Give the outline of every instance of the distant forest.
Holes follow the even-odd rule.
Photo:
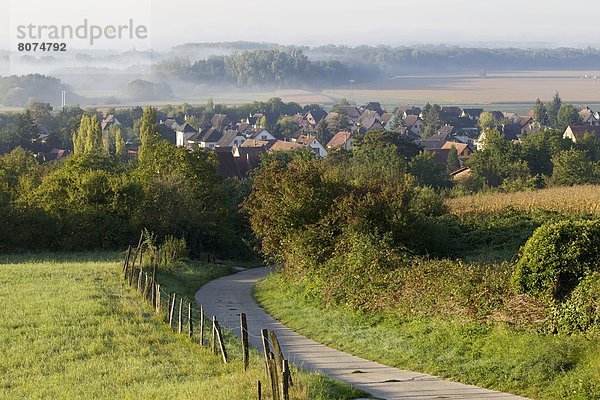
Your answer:
[[[156,71],[194,82],[210,82],[231,83],[238,86],[271,85],[275,87],[287,87],[299,84],[316,87],[327,85],[346,84],[350,77],[365,82],[401,74],[468,72],[484,73],[488,71],[515,70],[596,70],[600,64],[600,50],[591,48],[583,49],[562,48],[552,49],[484,48],[468,48],[441,46],[416,46],[412,47],[366,46],[351,47],[330,45],[312,48],[291,46],[287,47],[274,44],[243,42],[187,44],[174,48],[172,54],[155,65]],[[230,50],[231,54],[215,56],[194,60],[194,54],[203,54],[212,49]]]
[[[79,79],[85,87],[101,90],[114,79],[122,79],[122,72],[138,74],[122,84],[130,101],[163,100],[171,98],[178,88],[201,85],[218,86],[229,90],[237,88],[299,88],[316,89],[346,87],[350,78],[365,84],[370,82],[399,75],[445,74],[464,72],[482,74],[499,71],[596,70],[600,65],[600,50],[592,48],[580,49],[567,48],[545,49],[493,48],[468,48],[448,46],[360,46],[354,47],[330,45],[317,47],[283,46],[271,43],[235,42],[217,43],[190,43],[177,46],[165,52],[154,52],[151,72],[138,61],[146,53],[133,51],[107,54],[76,54],[79,65],[62,75],[84,77],[98,65],[113,63],[111,67],[105,67],[103,78]],[[78,84],[70,87],[51,77],[36,74],[23,77],[0,77],[0,104],[7,106],[25,106],[32,101],[48,102],[54,105],[60,104],[60,90],[67,90],[70,103],[85,103],[85,99],[76,95]],[[120,60],[122,69],[114,66],[115,60]],[[118,103],[117,98],[108,103]],[[55,73],[61,69],[56,65]]]

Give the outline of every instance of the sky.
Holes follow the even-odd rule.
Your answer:
[[[53,0],[0,0],[0,49],[15,48],[22,39],[17,38],[17,25],[81,25],[84,19],[103,28],[109,25],[126,24],[131,18],[136,24],[146,26],[149,34],[143,39],[99,39],[91,47],[88,39],[72,42],[75,47],[124,49],[146,47],[161,51],[185,42],[209,42],[241,40],[315,46],[325,44],[361,45],[397,45],[421,43],[466,45],[470,46],[509,45],[526,47],[545,46],[600,47],[600,25],[589,12],[597,7],[596,1],[584,0],[575,3],[562,0],[456,0],[450,1],[428,0],[381,0],[377,2],[327,0],[254,0],[250,1],[228,0]]]

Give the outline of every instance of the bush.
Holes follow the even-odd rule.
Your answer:
[[[186,242],[184,238],[179,239],[171,235],[167,235],[163,243],[160,247],[161,261],[166,268],[172,268],[179,261],[185,260],[188,256],[188,251]]]
[[[557,307],[553,315],[551,329],[559,333],[569,334],[579,332],[600,331],[600,273],[595,272],[583,279],[566,302]]]
[[[579,281],[590,273],[599,269],[600,265],[600,219],[591,221],[563,221],[546,223],[537,229],[521,250],[521,254],[512,278],[513,283],[518,291],[537,295],[546,294],[558,300],[565,299],[579,283]]]

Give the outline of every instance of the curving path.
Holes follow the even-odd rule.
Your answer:
[[[203,286],[198,290],[195,297],[198,304],[202,304],[207,315],[215,315],[223,327],[232,330],[236,335],[240,335],[239,313],[243,312],[247,314],[248,329],[252,346],[262,350],[260,335],[260,329],[268,329],[276,332],[285,356],[290,362],[303,369],[311,371],[317,371],[369,393],[376,398],[387,399],[417,400],[436,399],[494,399],[513,400],[525,398],[509,394],[443,380],[434,376],[393,368],[339,351],[313,341],[291,330],[265,312],[253,299],[252,290],[255,283],[266,276],[270,272],[265,267],[245,270],[236,274],[214,280]]]

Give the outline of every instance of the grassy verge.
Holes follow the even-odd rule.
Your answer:
[[[589,336],[552,336],[514,330],[500,324],[487,324],[462,318],[414,318],[400,317],[391,313],[357,314],[343,307],[324,307],[314,300],[307,300],[303,287],[284,281],[280,275],[274,274],[258,284],[255,294],[259,302],[274,316],[293,329],[320,342],[350,353],[397,367],[435,374],[444,378],[528,396],[539,399],[600,399],[600,342],[598,337]]]
[[[115,253],[93,253],[86,254],[2,256],[0,262],[0,342],[3,353],[0,359],[0,398],[55,399],[77,399],[82,398],[105,399],[125,398],[168,399],[254,399],[257,379],[265,382],[262,361],[258,354],[253,353],[249,371],[243,372],[240,360],[224,365],[219,358],[180,335],[173,333],[136,294],[123,283],[120,276],[120,255]],[[299,399],[343,399],[356,397],[359,393],[319,375],[297,372],[293,397]],[[168,276],[161,276],[165,286],[191,297],[197,286],[213,278],[229,273],[229,269],[193,264]]]

